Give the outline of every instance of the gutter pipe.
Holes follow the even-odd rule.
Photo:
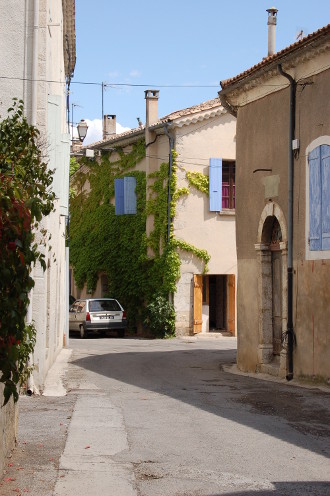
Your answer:
[[[293,316],[293,175],[294,153],[292,146],[295,133],[295,117],[296,95],[296,82],[291,75],[283,71],[281,64],[278,64],[278,70],[280,74],[289,80],[290,84],[290,96],[289,131],[288,180],[289,184],[288,199],[288,267],[287,271],[288,281],[288,305],[287,326],[287,330],[286,334],[288,339],[288,372],[285,378],[289,381],[293,379],[293,349],[294,339]]]
[[[33,11],[34,15],[33,22],[33,35],[32,58],[32,65],[31,69],[32,73],[31,100],[31,124],[36,127],[37,123],[37,101],[38,59],[39,28],[39,0],[33,0]],[[32,306],[33,308],[33,290],[30,290],[29,297],[29,303],[27,311],[27,324],[31,324],[33,321]],[[37,393],[37,389],[34,383],[32,371],[27,380],[27,395],[30,396],[34,393]],[[33,362],[32,355],[28,358],[27,367],[32,367]]]
[[[168,190],[168,195],[167,202],[168,206],[167,211],[167,243],[169,243],[170,239],[171,214],[171,191],[170,187],[172,175],[173,164],[173,160],[172,151],[174,148],[174,137],[169,134],[167,125],[163,126],[165,133],[169,140],[169,145],[170,149],[169,156],[169,169]]]

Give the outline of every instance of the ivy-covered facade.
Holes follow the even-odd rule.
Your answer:
[[[70,203],[70,253],[72,294],[76,297],[95,296],[115,296],[126,309],[130,328],[150,330],[157,336],[193,334],[194,330],[194,276],[198,275],[206,287],[210,266],[214,271],[223,270],[216,261],[227,259],[227,274],[236,275],[234,237],[227,255],[221,245],[217,231],[219,213],[208,212],[212,224],[210,232],[206,233],[205,228],[208,223],[205,219],[194,225],[192,237],[190,223],[203,213],[209,202],[208,159],[216,152],[218,157],[221,149],[216,150],[217,144],[221,142],[221,129],[226,129],[225,159],[235,160],[235,148],[234,144],[235,122],[215,100],[182,112],[183,116],[176,113],[159,120],[157,114],[158,92],[147,90],[146,95],[146,126],[119,135],[115,135],[87,147],[94,150],[94,159],[82,158],[79,170],[72,176],[71,183],[72,197]],[[163,319],[163,328],[155,325],[152,312],[158,304],[160,314],[169,300],[173,304]],[[190,145],[204,130],[210,137],[209,146],[200,148],[197,154]],[[224,217],[234,233],[234,211],[228,211]],[[200,125],[208,129],[196,131],[196,116]],[[192,157],[196,156],[190,163],[186,163],[185,156]],[[228,232],[223,242],[228,248]],[[205,316],[205,322],[203,330],[209,331]]]

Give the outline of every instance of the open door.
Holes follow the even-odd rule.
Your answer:
[[[193,334],[202,332],[202,316],[203,294],[203,275],[194,275],[194,289],[193,312]]]

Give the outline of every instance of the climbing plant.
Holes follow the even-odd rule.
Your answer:
[[[209,194],[209,177],[203,173],[186,171],[186,176],[189,183],[189,184],[208,196]]]
[[[129,324],[134,327],[143,322],[148,324],[158,337],[162,327],[164,336],[174,333],[175,314],[172,306],[164,303],[176,290],[176,283],[180,276],[180,260],[178,249],[192,252],[207,264],[209,257],[205,250],[199,250],[191,245],[175,239],[173,231],[173,220],[176,214],[176,204],[179,197],[189,192],[188,188],[177,189],[177,175],[176,152],[172,150],[172,170],[169,174],[169,164],[165,162],[160,165],[159,169],[148,176],[143,172],[135,170],[135,166],[145,157],[145,142],[142,140],[132,145],[130,153],[117,147],[118,160],[114,160],[111,153],[102,155],[99,161],[83,159],[80,168],[74,173],[71,186],[74,193],[70,201],[71,218],[70,231],[70,261],[73,266],[76,284],[81,288],[86,284],[89,293],[95,290],[99,274],[104,272],[108,275],[110,295],[118,298],[127,310]],[[115,215],[114,196],[114,180],[128,175],[136,178],[137,213],[133,215]],[[153,228],[147,237],[146,230],[146,218],[153,219]],[[169,194],[172,202],[168,206]],[[145,194],[148,186],[148,200]],[[163,327],[158,324],[163,319]]]
[[[50,190],[53,172],[48,169],[43,157],[41,148],[38,144],[39,132],[35,127],[29,125],[24,115],[23,102],[14,98],[13,105],[8,111],[8,117],[0,122],[0,291],[0,380],[4,385],[4,405],[12,395],[16,402],[18,398],[18,385],[26,377],[27,371],[26,367],[28,358],[34,347],[36,331],[33,324],[27,325],[25,321],[29,302],[28,295],[34,284],[30,274],[32,266],[38,262],[45,269],[44,255],[40,249],[40,243],[46,243],[47,235],[45,230],[38,230],[39,240],[35,238],[36,229],[42,217],[50,213],[54,205],[54,193]]]

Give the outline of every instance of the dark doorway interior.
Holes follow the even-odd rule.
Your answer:
[[[209,275],[209,326],[210,330],[225,330],[227,326],[227,275]]]

